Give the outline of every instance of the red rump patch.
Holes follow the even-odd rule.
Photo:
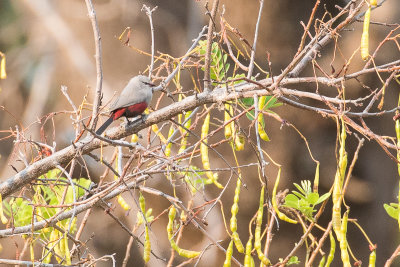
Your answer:
[[[126,108],[120,108],[122,109],[118,109],[114,111],[113,112],[113,116],[112,114],[113,120],[115,120],[121,117],[125,112]]]
[[[123,116],[128,117],[134,117],[139,115],[143,113],[147,107],[147,103],[146,102],[142,102],[130,106],[114,110],[113,113],[112,118],[113,116],[113,120],[115,120]]]

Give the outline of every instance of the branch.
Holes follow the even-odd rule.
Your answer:
[[[85,0],[88,11],[89,18],[90,18],[93,30],[95,46],[96,71],[97,75],[96,88],[96,92],[94,101],[93,106],[92,119],[91,123],[90,128],[95,129],[98,118],[97,117],[101,103],[102,93],[102,82],[103,78],[102,67],[102,61],[101,52],[102,54],[101,38],[98,25],[95,11],[91,0]]]
[[[23,234],[28,233],[52,226],[59,221],[66,219],[81,213],[94,206],[105,201],[115,197],[125,191],[132,188],[138,189],[140,183],[147,179],[147,176],[142,176],[134,181],[125,185],[122,185],[116,188],[101,198],[97,197],[91,199],[85,203],[75,206],[75,208],[67,211],[62,212],[51,218],[30,224],[25,226],[17,227],[0,230],[0,239],[8,236]]]
[[[151,80],[151,76],[154,66],[154,52],[155,48],[154,35],[154,30],[152,18],[152,14],[158,7],[156,6],[152,9],[145,5],[143,5],[142,10],[142,11],[145,10],[147,17],[148,15],[150,25],[151,33],[151,62],[149,70],[149,76],[148,76]]]
[[[219,0],[214,0],[209,22],[208,28],[207,39],[207,44],[205,58],[204,82],[204,91],[209,92],[211,89],[210,66],[211,55],[212,43],[212,37],[214,28],[214,24],[216,13],[218,8]]]
[[[230,88],[229,86],[227,91],[225,86],[216,88],[210,92],[203,92],[196,95],[189,96],[181,101],[172,104],[154,112],[150,113],[145,121],[138,120],[128,125],[124,124],[113,128],[106,132],[108,139],[116,140],[131,135],[156,123],[168,120],[181,113],[209,103],[220,103],[233,100],[240,98],[253,97],[255,93],[258,96],[274,94],[269,89],[264,89],[271,80],[266,78],[254,84],[254,82],[245,82]],[[55,153],[50,156],[35,162],[0,184],[0,193],[4,198],[15,192],[20,188],[59,165],[67,164],[78,155],[85,155],[101,146],[107,146],[107,144],[92,136],[88,136],[83,140],[73,144]],[[396,149],[396,146],[349,120],[348,116],[353,114],[350,112],[346,112],[346,120],[354,129],[367,136],[372,137],[387,148]],[[332,111],[313,107],[298,103],[281,95],[286,92],[284,88],[274,92],[279,94],[278,99],[294,106],[323,113],[332,114],[336,114]],[[356,113],[352,115],[367,116],[369,113]],[[396,111],[396,108],[390,111],[379,113],[383,114]],[[293,95],[294,91],[287,91],[288,94]],[[322,97],[315,93],[315,97]],[[379,115],[375,112],[374,115]],[[305,92],[298,92],[302,94]]]
[[[362,7],[364,5],[364,1],[361,2],[352,12],[348,17],[333,30],[327,33],[320,41],[316,42],[318,36],[315,37],[311,40],[309,45],[296,57],[294,59],[290,65],[282,72],[282,79],[287,73],[291,77],[298,77],[300,73],[306,66],[316,55],[320,50],[333,40],[334,36],[339,32],[346,26],[351,22],[352,22],[355,16]],[[335,22],[340,16],[344,14],[347,9],[355,0],[350,1],[334,19],[332,19],[330,23]]]
[[[247,79],[251,79],[251,78],[253,71],[254,65],[254,61],[256,50],[256,46],[258,38],[258,34],[260,21],[262,11],[264,2],[264,0],[260,0],[260,4],[258,16],[255,31],[253,45],[251,51],[250,63],[248,69]]]

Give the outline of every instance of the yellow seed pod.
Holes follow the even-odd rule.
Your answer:
[[[260,113],[259,115],[258,113],[257,125],[260,138],[265,141],[270,141],[269,137],[265,131],[264,127],[262,126],[264,122],[264,119],[262,113]]]
[[[171,154],[172,142],[169,142],[166,147],[165,150],[165,156],[169,157]],[[168,140],[171,137],[174,131],[174,129],[172,125],[171,124],[168,134]]]
[[[138,135],[136,134],[132,134],[131,139],[131,143],[137,143],[139,138],[138,139]]]
[[[144,215],[145,211],[145,199],[140,191],[139,202],[139,204],[142,212]]]
[[[56,255],[62,256],[63,254],[61,243],[62,243],[61,241],[59,242],[58,241],[60,237],[60,233],[55,229],[53,227],[53,230],[51,234],[50,235],[50,241],[54,242],[58,242],[54,247],[54,250],[56,257],[57,262],[61,262],[59,261],[63,260]]]
[[[186,121],[184,125],[184,129],[182,129],[183,134],[183,138],[181,140],[180,148],[178,152],[178,154],[183,153],[185,150],[187,146],[187,143],[188,133],[185,129],[188,129],[190,128],[191,124],[191,119],[188,119],[190,116],[192,112],[193,111],[189,111],[187,112],[186,112],[184,121]]]
[[[32,239],[29,243],[31,244],[29,244],[30,250],[30,258],[33,263],[35,259],[34,252],[33,243]]]
[[[231,124],[230,122],[231,130],[232,135],[235,135],[236,133],[236,129],[235,124],[232,120]],[[231,105],[229,105],[229,114],[234,114],[233,110],[233,106]]]
[[[326,260],[325,254],[321,259],[318,265],[318,267],[324,267]]]
[[[363,60],[367,60],[369,56],[369,30],[370,18],[371,8],[368,8],[365,14],[363,28],[363,30],[361,38],[361,57]]]
[[[235,150],[238,151],[242,151],[244,148],[245,141],[245,137],[241,134],[239,133],[235,133]]]
[[[188,250],[183,249],[178,247],[174,241],[175,246],[173,246],[174,250],[181,256],[187,258],[195,258],[197,257],[202,253],[200,252]]]
[[[368,267],[375,267],[376,261],[376,250],[373,250],[370,254],[369,259],[369,263]]]
[[[233,252],[233,240],[231,240],[229,244],[228,249],[226,251],[226,257],[224,262],[223,267],[230,267],[231,265],[231,260]]]
[[[246,244],[246,249],[244,262],[244,266],[247,267],[254,267],[254,259],[253,259],[251,254],[252,248],[252,237],[251,235],[247,243]]]
[[[341,257],[343,264],[344,267],[351,267],[351,265],[348,250],[348,244],[346,236],[347,232],[347,230],[348,214],[349,210],[347,210],[344,214],[343,216],[341,228],[341,236],[340,245],[341,253]]]
[[[266,257],[262,251],[261,246],[261,229],[262,223],[263,211],[264,199],[265,185],[263,185],[260,193],[260,197],[259,206],[256,219],[255,238],[254,247],[256,250],[259,260],[264,264],[268,266],[271,264],[271,263],[267,257]]]
[[[201,252],[186,250],[179,247],[178,246],[173,239],[174,234],[173,233],[173,224],[176,214],[176,210],[174,206],[171,206],[168,216],[167,232],[169,241],[170,241],[171,246],[180,256],[188,258],[193,258],[198,257],[201,253]]]
[[[178,115],[178,124],[182,124],[183,120],[182,122],[182,118],[183,114],[181,113],[179,114]],[[182,101],[183,97],[183,95],[181,92],[178,96],[178,100],[179,102]],[[182,133],[186,132],[184,130],[184,128],[183,130],[180,126],[179,129],[181,132]]]
[[[319,172],[320,162],[317,162],[317,164],[315,172],[315,176],[313,186],[313,192],[318,193],[319,181],[319,176],[320,170]]]
[[[239,236],[240,235],[236,232],[233,232],[232,234],[232,238],[234,242],[235,246],[238,251],[238,252],[243,253],[244,253],[244,248],[243,244],[240,239]]]
[[[183,211],[182,210],[180,217],[181,222],[185,223],[187,220],[187,216],[185,212]]]
[[[281,168],[279,168],[276,180],[274,186],[272,196],[272,204],[275,211],[279,218],[284,221],[294,224],[297,224],[297,221],[293,220],[288,217],[278,209],[278,207],[276,199],[276,195],[277,189],[280,179],[281,172]]]
[[[59,248],[60,254],[58,254],[62,259],[65,255],[66,251],[65,243],[63,238],[62,235],[61,237],[62,233],[60,233],[60,239],[61,239],[59,243]],[[60,260],[61,262],[61,259]]]
[[[232,130],[231,126],[232,122],[227,124],[226,124],[231,118],[229,111],[230,113],[230,106],[232,106],[228,103],[225,103],[224,108],[225,106],[224,117],[225,126],[224,131],[225,137],[226,139],[230,139],[232,135]]]
[[[341,225],[341,192],[342,190],[340,180],[340,172],[338,169],[336,172],[333,188],[332,197],[333,206],[332,209],[332,224],[333,230],[334,230],[339,242],[341,239],[341,233],[340,229]]]
[[[130,210],[131,207],[130,206],[124,199],[121,195],[118,195],[117,197],[117,201],[122,208],[127,211]]]
[[[52,254],[51,252],[45,249],[43,250],[45,255],[47,252],[47,256],[43,259],[43,263],[48,264],[49,264],[51,260]]]
[[[200,145],[200,150],[203,167],[206,171],[206,177],[207,175],[209,181],[213,183],[219,188],[223,188],[223,186],[217,181],[218,177],[218,174],[211,171],[210,170],[210,163],[208,153],[208,146],[206,145],[208,142],[207,137],[209,129],[210,117],[210,113],[208,113],[206,117],[202,126],[201,134],[201,138],[203,141]]]
[[[263,116],[262,111],[264,108],[266,100],[266,96],[261,96],[259,100],[258,107],[259,113],[257,119],[257,125],[260,138],[265,141],[270,141],[270,140],[267,134],[264,129],[263,124],[264,124],[264,120]]]
[[[144,221],[144,217],[146,213],[145,206],[145,199],[141,192],[140,191],[139,200],[139,204],[142,214],[141,212],[141,216],[143,219],[144,226],[145,228],[145,238],[144,247],[143,258],[146,263],[150,260],[151,245],[149,235],[149,231],[148,226]]]
[[[63,248],[64,246],[64,259],[66,263],[66,265],[71,265],[72,261],[71,263],[71,257],[69,248],[68,243],[68,239],[67,232],[65,232],[64,235],[63,239],[64,240],[60,241],[64,243]]]
[[[176,214],[176,210],[174,206],[171,206],[169,212],[168,216],[169,220],[167,226],[167,228],[168,238],[171,239],[173,238],[173,222],[175,218]]]
[[[346,132],[345,128],[345,124],[343,120],[341,122],[341,132],[339,142],[340,143],[338,167],[335,176],[332,195],[333,206],[332,211],[332,222],[333,228],[338,239],[340,242],[342,238],[341,225],[341,210],[343,183],[347,166],[347,153],[345,149]]]
[[[232,218],[231,216],[230,223],[230,228],[232,232],[236,232],[237,230],[237,220],[236,216],[238,209],[238,205],[235,203],[234,203],[231,208]],[[234,211],[235,210],[237,211]]]
[[[118,195],[117,197],[117,201],[121,207],[125,210],[130,210],[131,207],[130,206],[121,195]],[[116,158],[115,163],[115,169],[118,170],[118,158]],[[114,175],[114,180],[118,180],[119,179],[117,175]],[[131,139],[132,139],[134,135],[133,134]],[[134,142],[132,140],[130,141]]]
[[[238,177],[236,185],[234,199],[231,209],[231,213],[232,215],[230,221],[230,229],[232,232],[236,232],[237,230],[237,220],[236,215],[238,214],[239,208],[238,204],[239,200],[240,189],[242,184],[241,179],[241,177]]]
[[[143,258],[146,263],[150,260],[151,245],[149,235],[149,230],[146,224],[145,227],[145,238],[144,247]]]
[[[165,144],[167,141],[161,132],[160,132],[158,127],[157,124],[153,124],[152,127],[153,132],[158,136],[161,142]]]
[[[3,205],[2,200],[2,196],[0,193],[0,217],[1,221],[3,224],[7,224],[8,220],[5,216],[3,212]]]
[[[5,79],[7,78],[6,69],[6,58],[4,54],[1,59],[0,66],[0,79]]]
[[[329,252],[325,266],[326,267],[330,267],[331,262],[333,261],[336,248],[336,243],[333,235],[331,231],[329,234],[330,240],[330,252]]]

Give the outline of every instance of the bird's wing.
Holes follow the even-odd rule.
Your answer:
[[[116,100],[110,107],[110,110],[113,111],[120,108],[126,107],[139,103],[144,102],[146,99],[146,97],[142,94],[140,92],[134,96],[131,95],[130,92],[124,90],[121,94]]]

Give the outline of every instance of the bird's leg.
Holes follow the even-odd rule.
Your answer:
[[[141,115],[140,113],[140,118],[142,121],[144,123],[148,116],[147,114],[142,113]]]
[[[133,124],[134,123],[140,120],[142,121],[140,122],[145,122],[146,119],[148,115],[146,114],[141,114],[133,118],[131,119],[133,120],[129,120],[129,118],[125,117],[126,121],[127,121],[127,125]]]

